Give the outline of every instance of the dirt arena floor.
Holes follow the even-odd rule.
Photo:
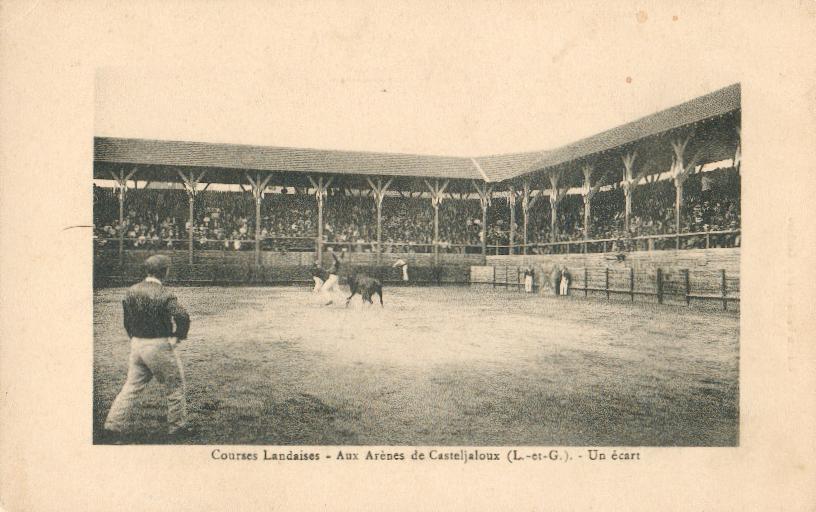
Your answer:
[[[191,337],[179,347],[187,379],[190,414],[200,432],[183,442],[196,444],[335,445],[441,445],[732,446],[738,444],[739,402],[739,319],[736,313],[568,297],[534,296],[488,287],[385,288],[385,308],[363,306],[357,297],[350,308],[319,305],[309,290],[295,287],[257,288],[192,287],[175,289],[192,316]],[[102,289],[94,293],[94,428],[96,443],[109,406],[125,380],[128,343],[122,324],[122,289]],[[161,389],[154,380],[147,388],[132,419],[133,443],[162,443],[165,415]]]

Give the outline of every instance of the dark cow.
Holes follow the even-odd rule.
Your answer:
[[[360,294],[363,300],[373,304],[372,297],[375,293],[379,295],[381,307],[383,306],[382,285],[380,281],[365,274],[354,272],[348,279],[350,290],[350,295],[346,301],[346,307],[348,307],[350,301],[355,294]]]

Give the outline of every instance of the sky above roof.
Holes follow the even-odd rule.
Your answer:
[[[704,3],[689,7],[664,5],[648,10],[633,9],[632,5],[608,6],[601,16],[591,2],[585,7],[566,4],[502,10],[502,4],[475,3],[470,10],[429,4],[351,16],[340,4],[309,3],[290,7],[278,17],[242,27],[249,37],[262,30],[268,43],[254,60],[249,45],[238,66],[225,59],[188,68],[182,61],[173,67],[101,67],[96,75],[95,135],[104,136],[460,156],[474,156],[550,149],[599,132],[740,81],[739,63],[730,58],[742,37],[739,26],[724,26]],[[689,37],[693,32],[707,37]]]

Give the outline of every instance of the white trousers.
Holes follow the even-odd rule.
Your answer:
[[[331,274],[319,290],[329,293],[335,291],[335,287],[338,282],[338,276],[335,274]]]
[[[313,275],[313,279],[315,284],[313,291],[313,293],[317,293],[320,291],[323,284],[324,283],[322,279],[318,277],[314,276]]]
[[[530,293],[532,292],[533,286],[533,277],[530,275],[526,275],[524,281],[525,292]]]
[[[560,295],[568,295],[569,287],[569,283],[567,279],[568,278],[563,277],[561,278],[560,287]]]
[[[168,410],[167,414],[168,428],[171,433],[187,425],[187,407],[185,393],[185,381],[180,358],[172,346],[169,338],[146,339],[133,337],[131,341],[131,348],[127,378],[122,389],[114,400],[105,422],[105,429],[116,432],[123,432],[126,428],[126,420],[135,404],[136,399],[153,377],[164,386]]]

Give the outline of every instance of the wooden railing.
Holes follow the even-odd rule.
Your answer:
[[[526,252],[524,245],[491,244],[487,246],[489,254],[497,255],[504,254],[557,254],[623,252],[634,250],[663,250],[697,248],[728,247],[740,247],[741,229],[724,230],[647,235],[613,238],[585,239],[535,243],[529,243],[526,247]],[[699,246],[689,247],[688,242],[693,239]],[[670,246],[654,242],[672,242]]]
[[[729,303],[739,302],[740,281],[738,275],[728,275],[724,268],[715,271],[683,269],[668,271],[658,268],[653,271],[639,271],[631,267],[620,269],[605,267],[584,268],[570,270],[571,280],[570,291],[588,297],[590,293],[603,295],[608,299],[613,295],[628,296],[633,303],[636,296],[654,297],[657,303],[662,304],[668,300],[673,300],[691,306],[692,300],[715,301],[720,302],[723,310],[727,310]],[[493,266],[492,281],[481,281],[481,284],[490,284],[494,287],[514,288],[520,293],[524,287],[524,268],[520,266]],[[536,291],[543,285],[550,288],[549,276],[538,274],[535,280]]]

